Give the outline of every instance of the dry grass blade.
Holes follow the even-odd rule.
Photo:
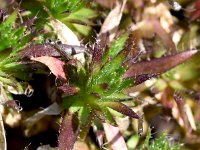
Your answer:
[[[4,126],[3,121],[2,114],[0,111],[0,150],[7,150],[7,144],[6,139]],[[1,105],[0,105],[1,107],[3,106]]]
[[[190,130],[186,132],[190,133],[192,131],[191,127],[189,123],[189,119],[185,111],[185,103],[183,98],[180,92],[175,92],[174,94],[174,98],[178,108],[178,110],[182,119],[184,123],[185,129],[189,129]]]

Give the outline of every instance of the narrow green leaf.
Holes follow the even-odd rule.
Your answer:
[[[123,50],[123,48],[127,39],[128,39],[128,34],[124,34],[112,43],[110,48],[109,51],[109,55],[112,59],[113,58],[122,50]]]
[[[102,105],[109,107],[127,116],[137,119],[139,119],[139,117],[133,110],[122,103],[118,102],[102,102]]]
[[[102,96],[101,100],[102,98],[102,101],[113,101],[120,102],[130,100],[134,99],[133,98],[125,94],[121,93],[113,93],[113,94],[106,96]]]
[[[116,82],[116,83],[111,85],[108,90],[103,93],[102,96],[103,97],[105,97],[111,95],[111,94],[120,92],[124,89],[131,86],[133,84],[133,80],[131,79],[127,80],[125,80]]]
[[[88,22],[90,25],[90,21],[89,20],[96,17],[97,15],[97,14],[94,10],[87,8],[83,8],[79,10],[76,10],[78,11],[72,13],[67,17],[63,20],[68,21],[69,21],[69,22],[74,20],[78,20],[82,21],[82,22],[87,24]]]
[[[23,37],[23,33],[25,32],[25,27],[20,27],[18,28],[13,31],[13,36],[14,34],[15,41],[17,41]]]
[[[78,113],[78,115],[80,122],[81,125],[86,126],[88,124],[91,114],[91,110],[87,107],[89,106],[84,106],[83,108],[82,106]]]
[[[7,32],[11,31],[13,24],[14,24],[17,17],[17,11],[14,11],[5,21],[0,24],[0,32]]]
[[[123,52],[121,53],[112,60],[112,62],[106,64],[94,78],[93,77],[92,84],[95,85],[101,83],[105,83],[103,82],[107,81],[107,76],[108,76],[113,72],[119,68],[120,68],[123,62],[125,57],[125,53]]]
[[[103,106],[102,105],[102,110],[104,113],[105,117],[109,124],[114,125],[112,126],[117,126],[117,124],[112,115],[107,107]]]

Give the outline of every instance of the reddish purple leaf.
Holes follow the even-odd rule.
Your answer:
[[[76,94],[79,90],[79,88],[78,87],[74,87],[66,84],[64,85],[63,85],[57,88],[66,94],[68,95],[72,95]]]
[[[200,16],[200,0],[198,0],[195,2],[195,6],[194,10],[191,15],[191,19],[192,21],[198,19]]]
[[[48,56],[58,57],[60,56],[60,52],[59,54],[56,49],[52,46],[50,45],[52,44],[37,44],[35,45],[31,45],[27,47],[21,52],[20,51],[19,56],[21,56],[23,58],[29,58],[33,57]]]
[[[31,30],[31,26],[33,26],[35,21],[37,18],[37,16],[35,16],[29,19],[21,25],[25,25],[29,30]]]
[[[46,65],[56,77],[62,79],[66,81],[67,79],[64,71],[64,67],[65,63],[58,59],[53,57],[45,56],[40,56],[42,57],[31,58],[31,60],[37,61],[42,63]]]
[[[185,61],[192,57],[192,56],[198,52],[197,50],[188,50],[190,51],[186,51],[178,53],[174,55],[169,56],[156,59],[150,60],[152,61],[147,61],[139,62],[134,64],[127,70],[123,76],[125,78],[133,77],[144,74],[157,74],[165,72],[178,65],[183,63]]]
[[[92,53],[92,62],[95,63],[101,64],[102,58],[102,54],[103,52],[102,47],[103,49],[102,45],[103,47],[102,43],[103,44],[101,39],[98,40],[98,38],[95,44],[93,49],[91,50],[93,50]]]
[[[155,78],[159,76],[159,74],[141,74],[143,75],[136,76],[135,84],[137,85],[142,83],[146,81],[147,80],[152,79],[150,78]]]
[[[125,141],[118,127],[115,127],[107,123],[103,123],[104,130],[106,135],[106,139],[107,137],[108,142],[113,150],[128,150],[128,149],[126,145]]]
[[[113,109],[127,116],[137,119],[139,119],[139,116],[131,109],[122,103],[118,102],[103,102],[103,106],[104,105]]]
[[[61,124],[60,128],[58,140],[58,149],[61,150],[71,150],[73,148],[74,144],[76,142],[78,135],[79,131],[79,127],[78,129],[76,122],[78,118],[77,119],[77,114],[73,114],[67,113],[64,117]]]

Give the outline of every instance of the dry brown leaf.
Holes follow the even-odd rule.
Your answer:
[[[99,34],[101,35],[104,34],[109,33],[109,40],[112,41],[115,36],[116,32],[116,31],[121,20],[123,11],[125,7],[126,1],[128,0],[123,0],[123,3],[119,4],[121,3],[117,3],[115,8],[112,10],[111,11],[106,18],[102,26]]]
[[[0,110],[0,150],[7,150],[7,145],[5,133],[4,125],[3,122],[2,113]],[[1,107],[3,106],[1,105],[0,105]]]
[[[50,23],[52,26],[54,30],[63,44],[74,45],[78,45],[78,46],[80,45],[80,41],[79,41],[77,36],[72,32],[70,28],[68,28],[65,24],[60,21],[56,19],[54,19],[50,21]]]
[[[126,143],[118,127],[115,127],[107,123],[103,123],[104,130],[106,135],[106,137],[108,141],[108,142],[113,150],[128,150],[128,149],[126,145]]]
[[[63,23],[60,21],[56,19],[54,19],[50,21],[51,24],[54,30],[58,36],[59,40],[64,44],[73,45],[80,46],[80,42],[78,38],[74,32]],[[74,58],[79,60],[83,65],[85,61],[84,54],[82,53],[78,54],[77,54],[73,56]]]
[[[8,101],[8,97],[5,90],[3,86],[3,84],[4,83],[0,82],[0,105],[2,105],[4,104]]]
[[[191,127],[195,132],[197,129],[195,122],[194,116],[192,112],[191,108],[186,102],[185,107],[185,111],[189,122]]]
[[[167,33],[161,25],[159,21],[155,19],[151,21],[153,22],[152,23],[154,27],[154,31],[159,37],[163,42],[164,45],[169,52],[176,53],[177,49],[176,51],[176,47],[173,41],[172,42],[172,38],[169,33]]]
[[[96,0],[94,1],[103,7],[108,8],[112,8],[116,2],[118,0]]]
[[[60,114],[61,110],[57,103],[54,103],[52,104],[43,110],[40,111],[36,113],[32,116],[26,119],[24,123],[25,123],[26,126],[30,127],[34,125],[36,123],[42,118],[47,115],[56,115]]]

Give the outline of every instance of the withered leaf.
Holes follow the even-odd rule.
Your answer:
[[[176,53],[176,47],[173,41],[172,42],[172,38],[169,33],[167,33],[161,25],[159,21],[157,19],[153,19],[152,21],[151,19],[151,22],[154,28],[154,31],[159,37],[162,41],[164,45],[169,52]]]
[[[128,150],[128,149],[126,145],[125,141],[118,127],[115,127],[107,123],[103,123],[104,130],[106,135],[106,139],[107,137],[108,142],[113,150]]]
[[[0,115],[0,149],[2,150],[6,150],[7,148],[6,135],[3,121],[2,114],[1,112]]]
[[[77,36],[76,36],[74,32],[72,32],[70,28],[68,28],[65,24],[60,21],[56,19],[54,19],[50,21],[51,24],[54,30],[57,34],[59,39],[60,39],[63,44],[76,45],[80,46],[78,45],[80,45],[80,41],[79,41]]]
[[[190,132],[191,131],[191,127],[189,123],[189,119],[185,111],[185,102],[183,98],[179,92],[175,92],[173,96],[174,96],[174,99],[177,105],[180,116],[182,119],[184,123],[185,128],[188,129],[190,130],[186,132]]]
[[[109,38],[111,42],[112,40],[115,36],[117,28],[121,20],[122,14],[125,7],[126,1],[128,0],[123,0],[123,3],[122,4],[118,3],[117,3],[115,8],[112,10],[111,11],[106,18],[102,26],[100,31],[100,35],[102,34],[106,34],[107,32],[110,33],[110,34]]]

